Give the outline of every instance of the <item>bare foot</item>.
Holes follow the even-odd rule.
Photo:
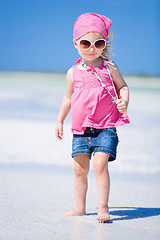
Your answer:
[[[99,221],[106,222],[104,221],[109,221],[110,220],[109,209],[107,208],[103,208],[99,209],[97,216],[96,220],[97,219]]]
[[[79,209],[75,209],[69,212],[66,212],[61,215],[66,216],[82,216],[86,214],[86,212],[82,210],[81,212]]]

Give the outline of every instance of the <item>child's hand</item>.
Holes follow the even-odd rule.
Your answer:
[[[121,98],[116,101],[118,111],[121,113],[123,113],[127,111],[127,102],[123,99]]]
[[[57,123],[55,129],[55,133],[56,137],[60,140],[62,140],[63,134],[63,123]]]

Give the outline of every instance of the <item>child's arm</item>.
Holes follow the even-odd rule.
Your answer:
[[[71,97],[73,93],[74,89],[72,78],[73,74],[72,73],[72,68],[70,68],[67,73],[66,79],[67,81],[67,85],[65,94],[62,101],[58,116],[57,121],[57,123],[55,129],[55,134],[58,139],[61,140],[63,136],[63,123],[69,112],[71,108]]]
[[[129,101],[129,91],[128,87],[121,74],[116,64],[114,62],[111,68],[110,66],[110,69],[113,79],[118,95],[118,98],[120,98],[116,101],[117,107],[120,113],[123,113],[127,111],[127,109]]]

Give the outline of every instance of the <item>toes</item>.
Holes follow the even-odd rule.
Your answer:
[[[111,220],[110,219],[110,218],[109,214],[105,215],[98,215],[96,219],[100,222],[103,222]]]

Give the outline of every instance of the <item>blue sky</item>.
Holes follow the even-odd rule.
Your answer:
[[[5,71],[45,71],[66,72],[75,62],[79,57],[77,52],[74,48],[72,35],[74,22],[79,15],[86,12],[92,12],[104,15],[112,19],[113,23],[111,30],[114,36],[112,53],[114,54],[113,60],[117,63],[122,74],[143,74],[160,76],[160,65],[159,61],[160,49],[159,45],[160,39],[160,24],[159,11],[160,7],[159,0],[86,0],[75,1],[71,0],[65,1],[43,0],[0,0],[0,70]]]

